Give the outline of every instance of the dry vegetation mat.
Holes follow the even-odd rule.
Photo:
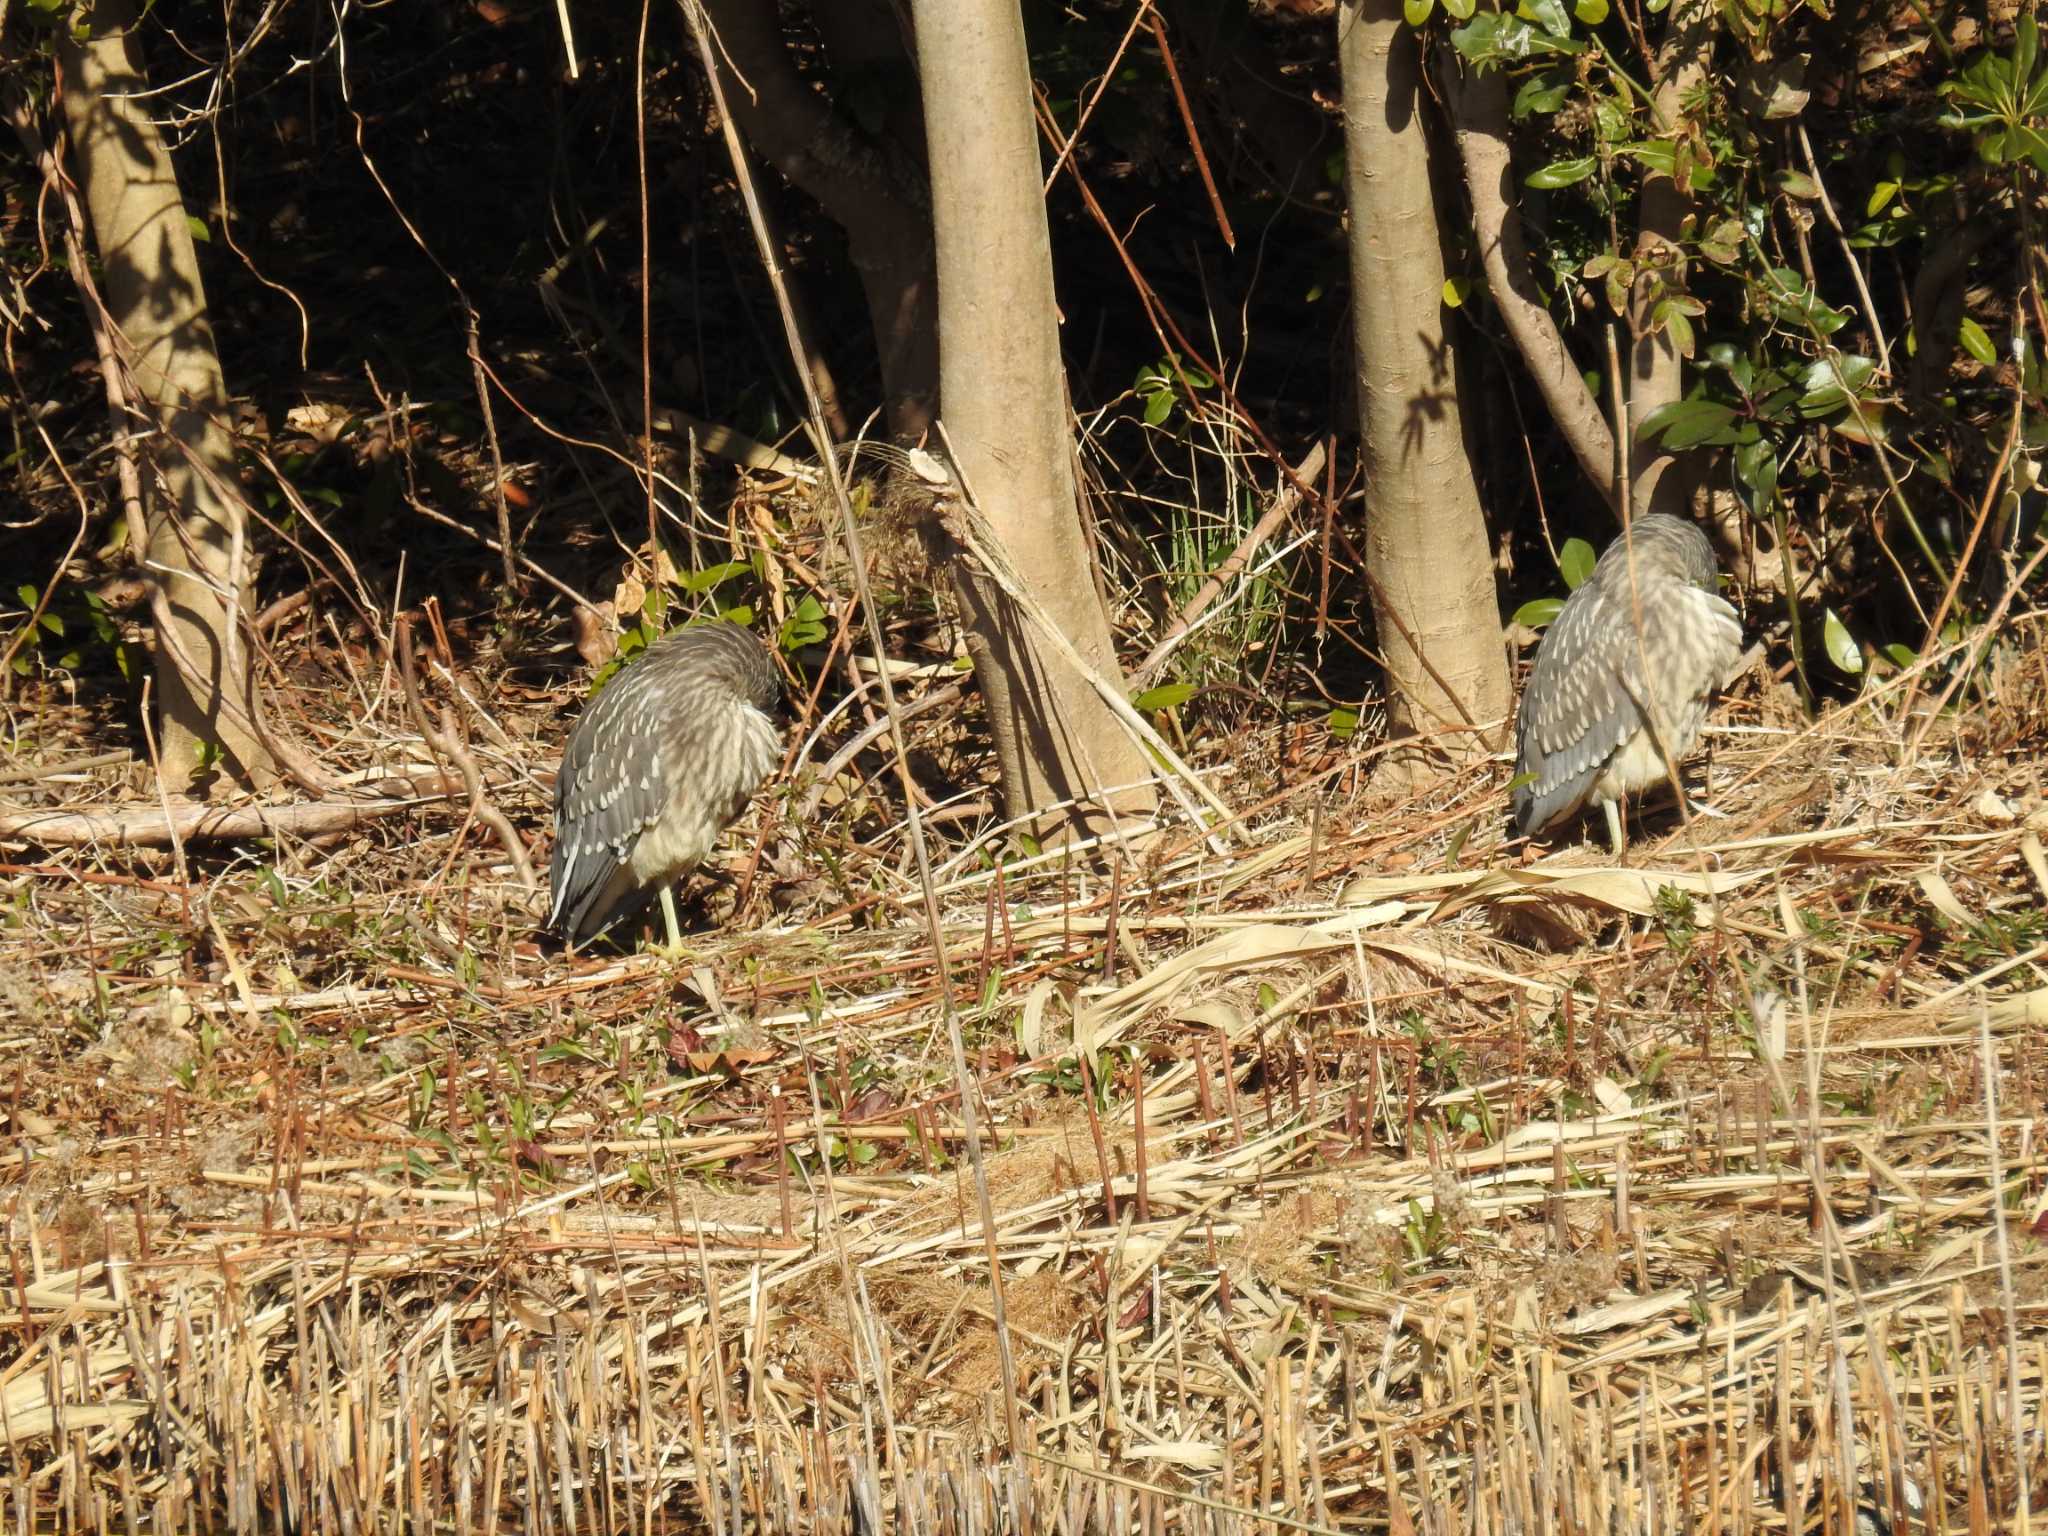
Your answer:
[[[1748,694],[1719,733],[1699,817],[1651,816],[1625,864],[1575,846],[1517,865],[1499,850],[1504,774],[1489,768],[1390,800],[1335,743],[1250,814],[1227,856],[1174,823],[1115,870],[1059,854],[999,862],[964,837],[940,858],[944,975],[897,835],[833,841],[834,794],[812,828],[773,804],[759,820],[832,878],[745,904],[683,959],[569,957],[535,946],[504,856],[447,802],[238,849],[42,846],[17,817],[0,851],[8,1271],[0,1345],[0,1527],[174,1531],[1090,1531],[1689,1532],[2018,1529],[2045,1503],[2042,1086],[2048,1082],[2048,810],[2041,797],[2039,684],[2025,707],[1942,720],[1906,755],[1873,708],[1787,725]],[[500,805],[528,830],[544,821],[542,719],[480,754]],[[108,813],[138,799],[105,763],[2,790],[39,815]],[[941,1015],[942,987],[962,1014],[995,1230],[984,1232]],[[1290,761],[1284,738],[1194,752],[1217,794],[1242,807],[1262,797],[1217,764]],[[366,777],[400,778],[418,741],[358,738]]]

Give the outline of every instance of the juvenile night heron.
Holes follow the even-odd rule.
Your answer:
[[[573,728],[557,775],[549,928],[575,945],[638,913],[658,893],[671,953],[681,948],[672,887],[706,856],[779,760],[782,745],[774,711],[781,692],[777,672],[764,644],[743,626],[722,621],[688,627],[660,639],[605,687]]]
[[[1535,834],[1596,804],[1603,810],[1615,856],[1625,847],[1618,803],[1623,796],[1656,783],[1699,741],[1710,695],[1732,669],[1741,649],[1741,627],[1732,607],[1717,594],[1717,568],[1708,540],[1696,527],[1671,515],[1641,516],[1603,552],[1591,576],[1570,595],[1542,642],[1519,709],[1517,779],[1529,776],[1511,795],[1516,824],[1523,835]]]

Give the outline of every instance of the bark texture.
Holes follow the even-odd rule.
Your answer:
[[[1446,76],[1451,84],[1460,156],[1471,206],[1475,236],[1490,291],[1503,322],[1565,440],[1584,472],[1612,507],[1618,494],[1614,436],[1600,405],[1586,389],[1583,376],[1549,310],[1535,288],[1521,223],[1508,135],[1508,110],[1501,72],[1459,74],[1455,58],[1447,58]]]
[[[861,279],[877,343],[889,429],[898,439],[915,440],[930,426],[938,389],[938,305],[928,189],[914,167],[863,139],[795,68],[783,44],[776,7],[757,0],[706,0],[705,9],[737,77],[727,80],[726,99],[746,138],[787,180],[812,198],[846,231],[851,257]]]
[[[1092,583],[1074,483],[1039,152],[1022,22],[1016,0],[913,0],[938,246],[942,417],[965,478],[1018,575],[1089,664],[1111,678],[1119,675],[1107,620]],[[999,590],[960,564],[954,572],[972,653],[1001,763],[1006,810],[1019,818],[1069,798],[1099,801],[1099,791],[1149,780],[1150,765],[1085,681],[1034,640],[1027,619]],[[1149,793],[1118,797],[1119,807],[1152,803]]]
[[[1487,748],[1508,711],[1508,677],[1488,540],[1461,426],[1452,353],[1443,325],[1443,266],[1422,111],[1424,100],[1420,45],[1397,0],[1347,0],[1337,13],[1347,152],[1353,325],[1368,510],[1365,553],[1380,646],[1387,667],[1392,727],[1428,745],[1405,759],[1410,770],[1437,753],[1456,758]]]
[[[103,266],[102,294],[140,405],[161,429],[152,444],[161,489],[150,510],[143,554],[166,602],[158,607],[156,687],[162,772],[175,788],[187,788],[200,769],[203,743],[218,744],[227,769],[253,784],[275,779],[278,767],[258,732],[254,666],[244,632],[253,568],[227,420],[227,399],[192,238],[166,145],[146,111],[147,84],[132,34],[136,14],[130,0],[99,0],[80,13],[90,32],[82,43],[67,28],[60,46],[63,113],[92,236]]]
[[[1475,231],[1490,288],[1506,328],[1565,440],[1596,490],[1619,513],[1620,479],[1608,405],[1590,395],[1558,325],[1534,288],[1520,219],[1516,176],[1510,155],[1505,87],[1498,72],[1472,73],[1447,54],[1445,71]],[[1697,480],[1691,470],[1699,455],[1674,455],[1635,436],[1644,417],[1682,396],[1684,361],[1665,330],[1652,330],[1656,300],[1683,288],[1685,273],[1680,238],[1692,201],[1670,176],[1651,175],[1643,186],[1635,247],[1629,254],[1640,269],[1655,268],[1657,277],[1638,276],[1628,304],[1625,356],[1630,500],[1634,516],[1657,510],[1682,515]],[[1712,0],[1676,0],[1656,57],[1653,111],[1658,133],[1671,134],[1681,121],[1685,99],[1697,90],[1711,61],[1718,20]]]
[[[1654,511],[1682,514],[1691,489],[1677,457],[1636,436],[1640,424],[1651,412],[1682,398],[1684,361],[1666,331],[1651,331],[1650,322],[1656,285],[1639,282],[1629,316],[1631,343],[1627,413],[1631,442],[1631,503],[1635,516]],[[1666,32],[1657,51],[1652,109],[1658,133],[1669,133],[1681,120],[1685,100],[1699,89],[1710,63],[1718,18],[1715,0],[1672,0]],[[1645,182],[1641,196],[1637,245],[1638,265],[1662,263],[1669,287],[1682,289],[1684,268],[1678,241],[1692,201],[1671,177],[1653,174]]]

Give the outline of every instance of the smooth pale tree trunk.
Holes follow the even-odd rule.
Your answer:
[[[80,12],[89,30],[83,43],[68,29],[61,34],[62,104],[75,170],[103,270],[101,290],[141,408],[162,432],[151,444],[160,486],[147,519],[145,558],[158,589],[155,682],[162,773],[181,790],[199,773],[207,744],[218,746],[225,768],[251,783],[268,783],[279,771],[258,730],[255,671],[241,619],[247,614],[252,566],[227,420],[227,398],[187,216],[164,141],[149,116],[130,0],[100,0]]]
[[[1350,272],[1362,450],[1367,479],[1366,562],[1380,650],[1386,664],[1391,728],[1417,745],[1394,762],[1411,774],[1427,763],[1489,750],[1507,714],[1509,684],[1488,539],[1461,426],[1455,371],[1441,303],[1444,274],[1423,118],[1425,102],[1420,45],[1397,0],[1346,0],[1337,13],[1348,170]]]
[[[1630,431],[1632,513],[1639,516],[1652,511],[1683,514],[1691,485],[1680,458],[1636,436],[1641,424],[1651,413],[1682,398],[1684,361],[1667,330],[1652,330],[1654,304],[1650,285],[1640,283],[1628,316],[1631,338],[1627,416]],[[1660,132],[1672,130],[1706,75],[1719,22],[1716,0],[1675,0],[1668,11],[1667,30],[1658,50],[1652,109]],[[1694,203],[1669,175],[1649,174],[1640,197],[1638,253],[1645,260],[1655,253],[1676,253]]]
[[[912,0],[931,171],[939,289],[941,416],[967,482],[1021,580],[1084,659],[1110,679],[1119,676],[1107,618],[1095,591],[1076,498],[1038,147],[1023,27],[1017,0]],[[1150,765],[1086,682],[1035,637],[1028,618],[995,587],[959,560],[954,572],[973,658],[1000,760],[1006,810],[1020,818],[1070,798],[1100,803],[1102,792],[1149,781]],[[1116,797],[1117,808],[1137,810],[1154,802],[1150,790]]]

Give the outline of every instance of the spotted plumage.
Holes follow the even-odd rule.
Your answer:
[[[722,621],[688,627],[662,638],[606,685],[573,728],[558,771],[549,928],[574,944],[583,942],[662,897],[671,945],[676,942],[671,887],[705,857],[779,760],[781,732],[773,716],[781,689],[768,649],[747,628]]]
[[[1717,571],[1710,544],[1696,527],[1670,515],[1640,516],[1602,555],[1590,577],[1572,594],[1545,635],[1521,702],[1517,725],[1519,785],[1511,795],[1516,824],[1524,835],[1540,832],[1595,805],[1604,812],[1616,853],[1623,843],[1617,801],[1662,779],[1699,740],[1711,692],[1721,684],[1741,652],[1741,628],[1733,608],[1717,594]]]

